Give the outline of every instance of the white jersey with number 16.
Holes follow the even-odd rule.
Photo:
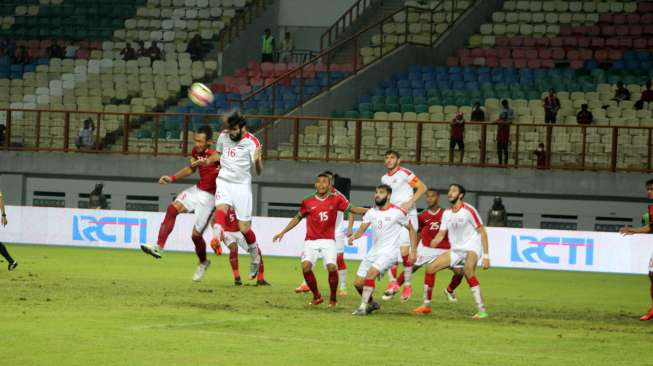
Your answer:
[[[234,183],[243,183],[247,184],[251,183],[251,171],[252,165],[255,161],[255,157],[256,151],[260,144],[259,140],[247,131],[243,136],[240,141],[236,142],[229,137],[229,133],[225,130],[220,135],[216,143],[216,150],[221,153],[221,157],[220,161],[221,167],[218,177],[226,181]]]

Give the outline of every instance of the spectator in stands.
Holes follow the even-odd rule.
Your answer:
[[[473,109],[471,113],[471,121],[477,122],[481,122],[485,121],[485,114],[483,110],[481,109],[480,102],[475,102],[473,106]]]
[[[615,90],[615,94],[613,100],[620,102],[626,100],[630,100],[630,92],[626,87],[625,89],[623,82],[618,80],[617,85],[617,89]]]
[[[94,125],[92,119],[89,118],[84,121],[84,125],[82,129],[80,129],[76,142],[77,149],[90,149],[94,148],[94,135],[93,137]]]
[[[202,59],[208,50],[204,45],[201,38],[199,34],[196,34],[189,42],[187,48],[187,52],[191,54],[191,59],[194,61]]]
[[[0,146],[3,146],[4,144],[5,134],[6,126],[4,124],[0,124]]]
[[[152,61],[160,60],[164,57],[162,57],[162,52],[161,48],[159,48],[156,42],[152,42],[151,46],[147,49],[147,53],[149,57],[150,57]]]
[[[554,89],[549,89],[549,95],[545,97],[543,101],[543,105],[545,112],[545,123],[556,123],[557,114],[560,108],[560,100],[556,95]]]
[[[280,54],[280,62],[285,63],[290,63],[292,59],[292,53],[294,50],[294,42],[290,32],[286,31],[284,35],[284,39],[282,40]]]
[[[588,104],[583,104],[581,105],[581,109],[577,114],[576,119],[578,124],[581,124],[588,125],[593,123],[593,115],[588,109]]]
[[[65,50],[65,57],[68,58],[75,58],[76,56],[76,54],[79,48],[78,46],[71,44],[67,46]]]
[[[266,28],[263,35],[262,39],[261,58],[261,62],[274,62],[274,58],[275,40],[271,34],[271,30],[268,28]]]
[[[498,124],[496,137],[498,158],[500,165],[507,165],[508,161],[508,149],[510,142],[509,140],[510,136],[510,126],[514,119],[514,111],[509,106],[508,101],[504,99],[501,103],[502,105],[502,110],[498,119],[494,122]]]
[[[653,102],[653,90],[651,90],[651,81],[646,82],[646,88],[641,94],[640,100],[635,103],[634,106],[636,109],[640,110],[644,108],[644,103],[648,103]]]
[[[487,226],[492,227],[507,227],[507,212],[504,206],[500,197],[495,197],[491,208],[488,213]]]
[[[148,46],[147,48],[144,41],[139,41],[138,44],[137,57],[148,57]]]
[[[0,41],[0,54],[3,54],[10,57],[13,57],[16,47],[15,41],[11,39],[1,38]]]
[[[450,141],[450,149],[449,160],[450,164],[453,163],[454,156],[454,152],[456,145],[460,148],[460,164],[462,164],[464,156],[464,133],[465,121],[464,116],[462,112],[458,112],[455,116],[451,122]]]
[[[536,157],[536,167],[539,169],[545,169],[546,167],[546,154],[545,147],[543,143],[539,143],[537,148],[533,153]]]
[[[120,51],[120,55],[122,56],[124,61],[136,60],[137,58],[137,54],[136,50],[132,47],[131,43],[127,43],[125,47]]]
[[[89,209],[107,209],[108,207],[106,196],[103,193],[103,183],[99,183],[95,185],[93,191],[89,195]]]
[[[12,63],[17,64],[29,64],[31,60],[29,53],[29,52],[25,46],[23,45],[16,49],[14,53],[14,57],[12,61]]]
[[[64,58],[65,54],[65,51],[63,47],[59,42],[60,41],[54,41],[47,49],[47,53],[49,58]]]

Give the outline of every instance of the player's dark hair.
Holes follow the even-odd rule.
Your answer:
[[[195,133],[198,134],[203,134],[207,137],[206,138],[207,141],[212,140],[213,132],[211,126],[207,125],[203,125],[199,127],[198,127]]]
[[[331,176],[327,175],[329,174],[323,173],[321,173],[317,175],[317,178],[322,178],[320,177],[326,178],[328,179],[330,183],[332,183],[331,180]]]
[[[439,191],[437,189],[433,188],[429,188],[428,187],[427,192],[432,192],[439,196]]]
[[[323,171],[321,174],[327,175],[331,177],[334,177],[335,175],[332,171],[326,170],[327,171]]]
[[[393,155],[398,159],[400,159],[400,153],[398,151],[390,149],[385,152],[384,156]]]
[[[646,181],[646,186],[653,185],[653,179],[650,179]]]
[[[234,111],[229,114],[225,118],[229,128],[239,127],[241,128],[245,126],[247,122],[245,118],[241,115],[239,111]]]
[[[383,184],[381,184],[376,187],[377,189],[381,189],[385,190],[388,194],[390,194],[392,193],[392,189],[389,185]]]
[[[465,188],[462,185],[455,183],[451,184],[450,183],[449,188],[450,188],[454,186],[458,188],[460,194],[462,194],[464,196],[466,192]]]

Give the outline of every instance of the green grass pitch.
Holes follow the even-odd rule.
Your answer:
[[[201,284],[190,281],[197,261],[192,253],[166,253],[162,260],[157,261],[139,251],[17,245],[8,244],[9,249],[20,264],[16,271],[8,272],[0,266],[0,364],[5,365],[421,365],[453,364],[468,365],[640,365],[652,363],[650,349],[653,338],[653,323],[640,322],[638,318],[649,307],[648,278],[642,276],[499,269],[480,271],[479,278],[491,318],[479,321],[470,319],[475,310],[466,282],[458,288],[458,304],[449,304],[440,292],[450,279],[450,272],[439,273],[434,294],[434,313],[427,316],[410,315],[410,310],[421,304],[423,271],[416,274],[413,299],[403,305],[397,299],[382,304],[382,310],[369,317],[355,317],[350,314],[360,301],[350,284],[349,297],[341,298],[336,310],[329,309],[323,304],[316,308],[307,307],[308,295],[292,293],[301,280],[299,261],[295,258],[266,258],[266,276],[272,287],[233,286],[227,256],[211,256],[212,264]],[[328,293],[324,270],[320,267],[316,274],[322,293]],[[246,274],[250,258],[240,256],[241,270]],[[348,262],[350,283],[358,263]],[[374,293],[379,297],[385,282]]]

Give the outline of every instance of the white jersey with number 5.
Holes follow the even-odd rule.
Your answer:
[[[216,150],[221,153],[221,157],[220,161],[221,167],[218,177],[226,181],[234,183],[251,183],[251,169],[252,165],[255,161],[255,153],[260,144],[259,140],[253,135],[247,132],[243,135],[240,141],[236,142],[229,137],[229,133],[225,130],[220,135],[216,143]]]
[[[387,173],[381,177],[381,183],[388,185],[392,188],[391,203],[398,206],[410,200],[414,194],[413,186],[419,179],[413,172],[402,167],[397,167],[393,172]],[[415,205],[408,210],[408,215],[413,216],[417,216],[417,211]]]
[[[363,223],[369,223],[372,230],[373,238],[373,246],[368,255],[375,255],[381,253],[391,252],[399,249],[400,241],[402,232],[409,221],[405,211],[400,207],[391,204],[387,209],[380,209],[376,207],[369,209],[362,219]]]
[[[461,207],[455,211],[450,208],[445,211],[442,217],[442,222],[441,227],[446,230],[451,247],[451,249],[455,251],[480,250],[481,244],[481,237],[477,230],[483,224],[478,213],[474,207],[464,202]]]

